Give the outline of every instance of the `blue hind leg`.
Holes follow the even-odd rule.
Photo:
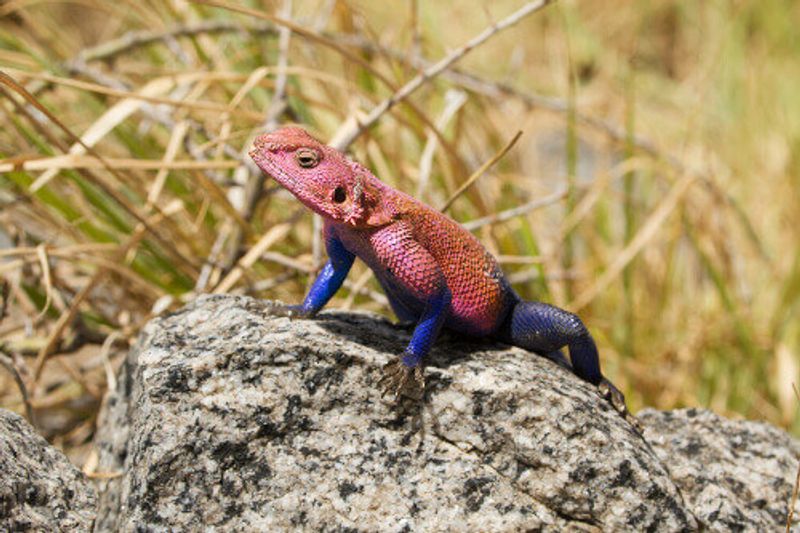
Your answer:
[[[579,377],[597,386],[603,378],[600,368],[598,353],[594,341],[583,323],[576,315],[554,306],[539,302],[520,301],[515,306],[507,318],[503,330],[503,340],[517,346],[536,352],[556,361],[565,357],[559,352],[564,346],[569,349],[572,370]]]
[[[520,301],[512,309],[499,333],[500,339],[513,345],[539,353],[561,365],[571,369],[580,378],[597,386],[602,396],[623,416],[638,429],[638,422],[628,411],[623,394],[609,381],[602,374],[597,349],[594,341],[583,322],[574,314],[554,306],[539,302]],[[571,365],[567,363],[561,348],[568,347]]]

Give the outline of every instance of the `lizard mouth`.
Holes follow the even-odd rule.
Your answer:
[[[249,155],[251,158],[262,171],[272,177],[282,185],[288,188],[288,184],[289,180],[286,179],[285,172],[275,160],[273,155],[261,148],[257,144],[253,149],[249,151]]]
[[[260,142],[260,136],[252,150],[249,151],[249,155],[260,169],[288,191],[307,207],[321,215],[327,215],[320,207],[324,202],[324,198],[322,198],[313,190],[302,176],[298,176],[287,170],[282,163],[283,159]]]
[[[281,163],[280,152],[293,152],[297,148],[289,146],[273,133],[261,135],[255,139],[253,147],[248,153],[251,158],[261,170],[273,178],[280,184],[294,194],[298,192],[293,185],[294,180],[290,174]]]
[[[283,158],[280,154],[291,154],[303,145],[303,140],[307,144],[309,139],[313,140],[307,133],[297,128],[284,128],[274,132],[261,135],[255,139],[253,147],[248,154],[262,170],[298,197],[301,192],[300,184],[296,183],[297,177],[292,175],[283,164]]]
[[[255,162],[260,169],[293,194],[299,197],[301,192],[300,188],[295,182],[296,180],[280,164],[271,154],[265,154],[262,150],[254,149],[249,152],[250,156]]]

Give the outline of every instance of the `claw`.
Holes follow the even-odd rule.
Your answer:
[[[378,383],[384,390],[382,396],[384,397],[388,394],[392,395],[395,402],[399,401],[401,395],[415,399],[419,399],[424,391],[425,383],[423,370],[421,365],[414,367],[409,367],[403,364],[400,359],[396,359],[384,365],[384,374]]]
[[[612,405],[613,408],[641,434],[643,429],[637,418],[631,414],[627,407],[623,393],[616,388],[611,382],[604,378],[598,385],[598,389],[601,396]]]

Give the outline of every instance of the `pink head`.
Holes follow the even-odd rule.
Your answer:
[[[249,154],[260,168],[288,190],[305,205],[319,214],[333,221],[359,227],[382,225],[387,222],[380,206],[380,194],[381,184],[367,169],[345,157],[342,153],[321,143],[300,127],[285,127],[270,133],[259,136]]]

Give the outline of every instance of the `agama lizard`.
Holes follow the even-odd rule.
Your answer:
[[[626,406],[623,394],[602,374],[595,342],[583,323],[576,315],[546,303],[522,300],[506,280],[496,260],[471,233],[440,212],[383,183],[364,167],[333,148],[322,144],[301,128],[286,127],[258,137],[250,154],[259,167],[324,220],[324,238],[329,258],[301,305],[284,306],[281,313],[295,317],[313,317],[340,288],[357,256],[374,272],[400,322],[416,323],[409,343],[402,356],[388,363],[383,380],[396,397],[420,392],[424,389],[423,362],[443,326],[471,336],[488,337],[541,354],[571,369],[577,376],[594,385],[619,413],[635,423]],[[560,352],[563,347],[569,348],[570,361]]]

